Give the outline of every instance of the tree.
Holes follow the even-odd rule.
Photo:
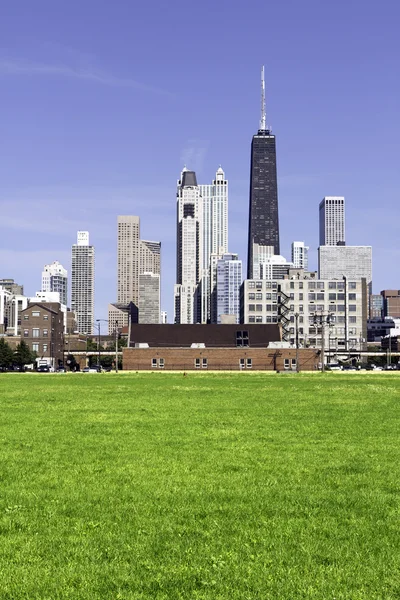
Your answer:
[[[9,345],[4,339],[5,338],[1,338],[0,341],[0,368],[8,368],[12,365],[13,361],[13,352]]]
[[[14,355],[14,361],[17,366],[22,367],[33,362],[34,360],[34,354],[30,351],[29,347],[23,339],[17,346],[16,351]]]
[[[75,358],[72,354],[68,354],[66,362],[66,364],[69,368],[71,371],[75,371],[76,369],[77,362]]]
[[[98,344],[93,339],[89,338],[87,338],[87,351],[98,351]],[[100,344],[100,351],[104,350],[103,349],[103,348]]]

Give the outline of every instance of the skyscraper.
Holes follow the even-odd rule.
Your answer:
[[[152,272],[144,272],[139,274],[139,323],[144,324],[159,324],[161,315],[160,310],[160,275]]]
[[[240,289],[242,282],[242,261],[238,259],[238,254],[226,253],[217,261],[216,306],[216,314],[212,314],[211,323],[221,323],[226,316],[233,316],[236,323],[239,323],[240,313]]]
[[[174,322],[188,324],[201,322],[201,306],[199,290],[202,249],[202,200],[195,172],[184,169],[181,174],[181,178],[178,182],[177,193],[177,255],[176,284],[174,288],[174,314]]]
[[[275,137],[266,123],[264,67],[263,66],[261,77],[261,114],[260,127],[257,134],[253,136],[251,148],[251,162],[250,185],[248,240],[248,279],[253,279],[253,243],[265,246],[273,246],[275,255],[280,255],[278,208],[277,179],[276,156],[276,146]]]
[[[139,278],[140,266],[139,268],[140,254],[139,250],[140,242],[140,220],[138,216],[118,216],[117,268],[117,303],[127,305],[131,302],[138,306],[139,282]]]
[[[220,166],[211,185],[199,185],[203,208],[202,225],[202,247],[200,283],[201,287],[201,322],[205,323],[209,322],[211,313],[210,300],[214,287],[210,270],[210,259],[212,254],[222,255],[228,251],[228,183],[223,170]]]
[[[305,246],[304,242],[300,241],[293,241],[291,247],[291,260],[295,268],[300,269],[304,269],[304,271],[308,271],[308,253],[309,247]]]
[[[57,260],[52,263],[44,266],[42,274],[42,279],[41,292],[58,292],[60,295],[60,303],[65,306],[68,304],[68,286],[67,271]]]
[[[319,206],[319,246],[327,245],[330,246],[345,245],[345,201],[344,197],[331,196],[327,197],[324,197]]]
[[[89,245],[89,232],[83,231],[78,231],[77,236],[77,244],[72,245],[71,285],[71,309],[75,314],[78,332],[89,334],[93,334],[94,314],[94,280],[95,258],[95,251],[94,247]]]

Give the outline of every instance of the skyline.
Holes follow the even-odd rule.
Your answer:
[[[0,82],[3,100],[0,179],[0,277],[11,277],[25,286],[28,296],[39,290],[43,266],[58,259],[70,272],[70,249],[78,230],[88,230],[96,250],[96,317],[105,319],[111,291],[116,289],[116,221],[119,214],[139,215],[142,225],[142,238],[162,241],[163,265],[162,310],[167,310],[169,323],[173,318],[173,286],[175,275],[175,182],[184,164],[196,171],[199,183],[209,182],[220,163],[230,183],[229,206],[229,252],[236,252],[246,265],[251,138],[259,123],[259,72],[261,64],[266,63],[267,121],[276,135],[281,253],[289,260],[291,241],[302,240],[309,248],[310,269],[317,270],[318,206],[324,196],[337,195],[346,197],[346,240],[349,245],[373,245],[373,291],[399,287],[397,235],[398,206],[397,158],[399,149],[400,127],[397,111],[400,85],[396,80],[396,4],[388,3],[392,19],[357,1],[350,7],[323,7],[311,1],[304,7],[289,7],[294,21],[287,19],[287,8],[267,7],[257,2],[253,10],[275,24],[269,31],[268,46],[252,35],[252,16],[206,3],[196,13],[196,29],[201,32],[211,14],[224,20],[217,56],[201,44],[201,53],[193,41],[193,32],[181,32],[184,38],[171,43],[170,33],[179,21],[180,2],[167,14],[163,29],[149,19],[150,8],[140,7],[136,22],[143,23],[142,32],[135,26],[135,37],[127,29],[134,11],[124,6],[117,15],[108,5],[97,3],[91,40],[84,37],[93,5],[91,1],[80,10],[81,21],[76,23],[77,2],[73,2],[61,21],[52,5],[46,2],[46,18],[27,4],[25,12],[8,5],[3,49],[0,58]],[[147,48],[141,64],[131,60],[136,48]],[[186,42],[187,56],[181,55],[181,42]],[[107,31],[113,44],[103,42]],[[165,49],[161,66],[159,48]],[[157,39],[154,50],[148,40]],[[243,43],[236,47],[237,35]]]

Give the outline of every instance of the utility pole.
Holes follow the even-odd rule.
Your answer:
[[[100,357],[100,339],[101,325],[99,320],[98,325],[98,367],[100,367],[101,360]]]
[[[298,325],[299,313],[296,312],[294,316],[295,316],[295,320],[296,344],[296,371],[298,374],[299,370],[299,338]]]
[[[325,370],[325,329],[324,325],[325,325],[324,321],[324,317],[322,314],[321,319],[321,335],[322,333],[321,342],[321,355],[322,365],[321,369],[323,373]]]
[[[115,372],[118,373],[118,322],[116,319],[115,326],[115,332],[116,342],[115,346],[116,350],[115,361]]]

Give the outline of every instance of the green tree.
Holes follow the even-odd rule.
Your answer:
[[[18,345],[15,352],[14,357],[14,362],[17,366],[22,367],[33,362],[34,362],[34,355],[29,348],[29,347],[23,339]]]
[[[0,341],[0,367],[3,368],[8,368],[12,365],[13,361],[13,352],[11,348],[8,343],[3,339],[5,338],[1,338]]]
[[[98,351],[98,343],[92,339],[91,338],[87,338],[87,351]],[[104,350],[103,349],[103,348],[100,344],[100,351]]]

